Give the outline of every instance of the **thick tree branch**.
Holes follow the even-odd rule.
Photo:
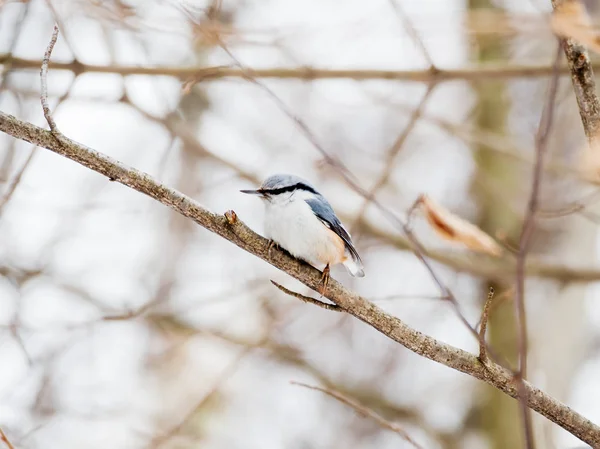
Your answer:
[[[113,180],[145,194],[185,216],[250,253],[264,260],[315,290],[320,286],[321,273],[312,267],[289,256],[282,251],[274,250],[269,258],[269,242],[251,230],[233,214],[226,216],[212,213],[187,196],[160,183],[147,174],[129,167],[101,153],[67,138],[58,142],[51,132],[21,120],[0,111],[0,130],[14,137],[46,148]],[[429,337],[410,327],[398,318],[388,314],[371,302],[344,287],[332,278],[325,297],[349,313],[415,353],[486,382],[514,398],[518,396],[511,372],[493,363],[483,364],[472,354]],[[525,382],[527,405],[593,447],[600,447],[600,427],[532,385]]]
[[[363,69],[326,69],[306,67],[286,68],[254,69],[250,70],[254,78],[304,79],[338,79],[371,80],[376,79],[433,83],[454,80],[465,80],[470,81],[492,79],[517,78],[530,78],[550,76],[552,72],[552,65],[520,65],[492,64],[482,66],[459,69],[393,70]],[[202,67],[198,66],[166,67],[125,66],[84,64],[78,61],[71,62],[51,62],[49,67],[56,70],[66,70],[78,74],[89,72],[128,75],[145,75],[170,76],[187,80],[193,79],[200,81],[227,78],[247,78],[245,73],[242,69],[225,66]],[[11,70],[28,69],[38,70],[43,61],[12,57],[10,54],[0,54],[0,64],[9,65]],[[562,67],[558,70],[563,76],[571,73],[569,67]]]
[[[572,82],[582,121],[585,134],[589,142],[593,143],[597,142],[600,130],[600,100],[596,93],[594,73],[594,67],[591,62],[587,49],[576,41],[572,39],[563,40],[563,47],[571,74]],[[555,9],[567,0],[552,0],[552,6]]]

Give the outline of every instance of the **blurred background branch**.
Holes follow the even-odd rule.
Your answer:
[[[309,80],[336,79],[346,79],[358,81],[377,80],[402,81],[433,83],[458,80],[473,81],[492,80],[510,78],[533,78],[549,76],[552,72],[552,65],[518,65],[512,66],[488,64],[483,66],[458,69],[449,69],[433,68],[421,70],[341,69],[328,69],[308,67],[298,67],[294,68],[280,67],[259,69],[251,68],[252,76],[256,78],[268,78]],[[148,67],[111,65],[105,66],[74,62],[51,62],[50,69],[70,71],[76,75],[87,73],[115,74],[125,76],[135,75],[168,76],[190,82],[204,82],[226,78],[244,78],[248,76],[239,68],[226,66],[192,67]],[[8,66],[15,70],[38,69],[41,65],[41,60],[33,60],[16,58],[9,54],[0,54],[0,64]],[[567,67],[560,67],[560,75],[569,75],[571,70]]]

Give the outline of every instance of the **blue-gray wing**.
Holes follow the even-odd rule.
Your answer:
[[[345,244],[346,249],[350,252],[354,260],[362,262],[358,253],[352,244],[351,237],[335,214],[331,206],[325,198],[319,196],[315,198],[305,200],[312,210],[313,212],[320,221],[339,236],[341,237]]]

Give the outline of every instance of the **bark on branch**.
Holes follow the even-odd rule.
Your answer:
[[[578,105],[585,134],[590,144],[597,142],[599,137],[600,125],[600,100],[597,95],[595,85],[595,81],[592,64],[587,49],[583,45],[572,39],[567,39],[563,41],[563,47],[570,71],[575,95]],[[564,0],[552,0],[552,5],[554,9],[566,1]]]
[[[58,141],[51,132],[0,111],[0,130],[14,137],[48,149],[113,180],[149,196],[194,221],[201,226],[228,240],[244,250],[264,260],[313,289],[317,289],[321,279],[321,272],[277,250],[273,250],[270,258],[268,252],[268,241],[250,229],[231,211],[223,215],[212,213],[187,196],[162,184],[147,174],[129,167],[114,159],[67,138]],[[511,372],[491,362],[484,365],[472,354],[434,339],[408,326],[401,320],[388,314],[371,302],[344,287],[332,279],[329,284],[326,297],[348,313],[368,324],[383,334],[417,354],[483,381],[512,397],[517,397],[517,389]],[[593,447],[600,447],[600,427],[529,383],[525,382],[527,406],[541,414]]]

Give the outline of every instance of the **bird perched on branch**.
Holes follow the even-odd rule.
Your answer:
[[[270,250],[275,243],[294,256],[307,262],[323,272],[320,293],[324,295],[330,275],[330,266],[342,263],[353,277],[364,277],[363,265],[360,257],[352,242],[351,237],[338,218],[327,200],[307,181],[294,175],[276,174],[267,178],[257,190],[241,190],[242,193],[259,195],[265,204],[265,236],[271,240]]]

